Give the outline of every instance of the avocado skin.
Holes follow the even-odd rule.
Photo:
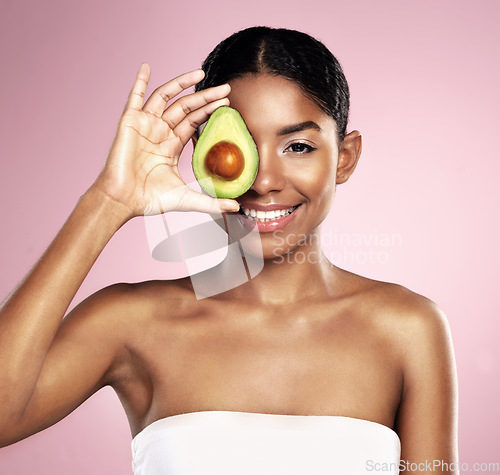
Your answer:
[[[252,185],[257,175],[259,162],[257,147],[243,119],[238,111],[228,106],[221,106],[213,112],[201,134],[194,149],[192,163],[193,171],[202,188],[209,194],[218,198],[235,198],[245,193]],[[238,146],[243,154],[245,163],[242,173],[235,180],[226,180],[210,173],[205,166],[205,159],[208,152],[214,145],[221,141],[230,142]],[[212,178],[213,190],[203,185],[203,179]]]

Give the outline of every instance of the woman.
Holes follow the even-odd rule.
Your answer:
[[[0,440],[5,446],[56,423],[104,385],[111,385],[120,397],[132,428],[135,473],[287,473],[396,473],[400,470],[456,474],[456,388],[453,352],[446,319],[434,303],[399,286],[371,280],[337,268],[322,254],[318,238],[321,223],[331,207],[336,185],[349,180],[362,151],[359,131],[346,132],[349,98],[348,87],[339,64],[323,44],[300,32],[258,27],[236,33],[217,46],[200,69],[187,73],[159,87],[144,101],[151,70],[143,63],[128,99],[111,151],[100,175],[83,196],[47,251],[22,283],[3,304],[0,318],[1,408]],[[256,224],[265,265],[258,274],[243,285],[197,300],[191,279],[112,285],[87,298],[60,323],[75,293],[105,245],[124,223],[136,216],[181,210],[222,213],[244,227]],[[215,109],[227,104],[239,111],[259,148],[259,172],[250,189],[235,200],[218,200],[187,188],[176,169],[181,150]],[[213,280],[233,272],[227,259],[206,274]],[[197,83],[197,92],[176,98],[181,92]]]

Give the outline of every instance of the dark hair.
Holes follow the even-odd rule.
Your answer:
[[[324,44],[307,34],[298,31],[280,28],[260,27],[248,28],[235,33],[217,45],[204,61],[202,68],[205,72],[205,77],[196,87],[197,91],[222,84],[244,75],[261,73],[282,76],[298,84],[306,95],[319,106],[321,110],[333,118],[336,122],[339,145],[345,136],[349,111],[349,88],[341,67],[338,61]]]

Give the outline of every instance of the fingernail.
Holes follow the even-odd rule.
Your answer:
[[[240,207],[241,206],[237,203],[235,204],[234,202],[230,202],[228,203],[229,211],[235,212],[239,211]]]

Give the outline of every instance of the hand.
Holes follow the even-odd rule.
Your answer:
[[[150,75],[150,66],[146,63],[142,63],[118,126],[118,130],[105,165],[94,185],[114,200],[126,206],[130,211],[130,216],[148,215],[171,211],[198,211],[212,213],[223,211],[237,211],[239,204],[233,200],[213,198],[190,189],[181,179],[178,169],[178,160],[185,145],[190,140],[198,126],[205,122],[218,107],[229,104],[227,97],[230,91],[230,86],[226,84],[187,95],[168,105],[170,101],[183,91],[199,82],[204,76],[203,70],[196,70],[182,75],[166,83],[155,90],[143,106],[143,102]]]

